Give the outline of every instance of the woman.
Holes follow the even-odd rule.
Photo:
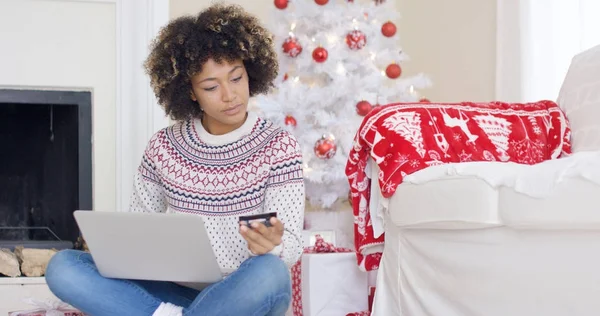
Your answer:
[[[155,42],[145,65],[158,101],[177,123],[156,133],[149,142],[136,176],[131,206],[132,212],[181,212],[197,214],[203,218],[221,269],[234,272],[200,292],[174,283],[108,279],[100,276],[89,253],[70,250],[57,253],[48,265],[46,279],[51,290],[57,297],[90,315],[283,315],[289,306],[291,291],[289,269],[300,257],[304,201],[304,188],[300,149],[295,137],[247,111],[249,97],[269,90],[277,74],[278,65],[271,36],[256,19],[236,6],[214,5],[194,17],[184,17],[173,21],[162,30]],[[277,211],[279,218],[271,218],[271,227],[260,224],[250,227],[238,223],[239,216],[258,214]]]

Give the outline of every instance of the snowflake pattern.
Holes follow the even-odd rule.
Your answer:
[[[394,184],[390,183],[387,183],[385,186],[386,191],[392,191],[396,188],[394,188]]]
[[[470,154],[466,153],[464,148],[459,156],[460,162],[468,162],[472,161],[472,154]]]
[[[460,142],[462,139],[462,135],[457,133],[454,133],[453,138],[455,141]]]

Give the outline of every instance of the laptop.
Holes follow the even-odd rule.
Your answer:
[[[222,280],[223,276],[214,253],[201,216],[188,214],[86,211],[79,210],[74,212],[75,219],[86,242],[100,274],[108,278],[163,281],[169,281],[200,290],[208,285]]]

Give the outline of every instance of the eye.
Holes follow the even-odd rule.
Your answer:
[[[239,82],[242,78],[242,76],[240,76],[238,77],[233,79],[232,81],[235,82]]]
[[[205,88],[202,90],[208,91],[212,91],[216,90],[217,86],[213,86],[215,87]]]

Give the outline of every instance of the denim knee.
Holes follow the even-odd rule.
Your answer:
[[[74,275],[78,274],[77,268],[79,261],[79,257],[83,254],[81,251],[71,250],[62,250],[54,255],[49,262],[46,269],[45,278],[47,285],[55,295],[60,294],[61,289],[67,289],[72,287],[77,281]]]
[[[266,293],[264,293],[270,296],[284,295],[286,294],[291,296],[291,282],[290,271],[286,264],[278,257],[270,254],[258,256],[249,259],[254,267],[253,275],[260,279],[260,285]]]

